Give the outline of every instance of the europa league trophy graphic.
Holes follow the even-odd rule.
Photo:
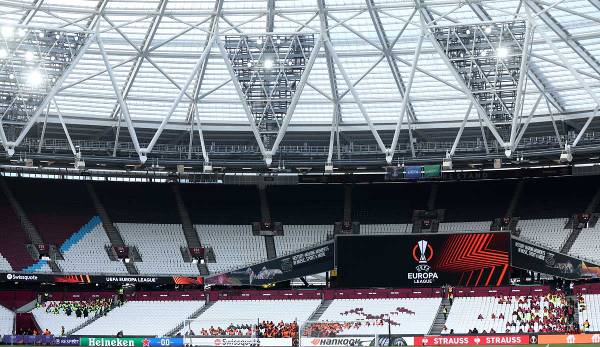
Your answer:
[[[426,253],[428,243],[426,240],[422,240],[418,242],[418,245],[420,253],[419,264],[427,264]]]

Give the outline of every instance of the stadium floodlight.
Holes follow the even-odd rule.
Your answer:
[[[505,149],[505,153],[504,151],[506,157],[509,158],[511,157],[512,153],[511,149]]]
[[[2,36],[6,39],[11,39],[14,33],[14,28],[10,26],[3,26],[1,30],[1,32]]]
[[[258,45],[262,45],[263,41],[262,38],[258,38],[256,42]]]
[[[331,163],[327,163],[325,166],[325,172],[328,173],[333,173],[334,169],[333,164]]]
[[[4,59],[7,58],[8,54],[7,50],[5,49],[0,49],[0,59]]]
[[[561,153],[559,160],[562,163],[572,162],[573,158],[570,146],[568,145],[566,145],[564,150]]]
[[[274,63],[272,59],[269,58],[264,61],[264,66],[266,69],[270,69],[273,68]]]
[[[497,57],[501,59],[508,57],[509,53],[509,52],[508,48],[504,47],[500,46],[502,47],[498,47],[497,52]]]
[[[28,76],[28,84],[33,87],[37,87],[41,85],[43,83],[44,79],[42,73],[38,70],[40,69],[35,69],[31,71],[30,72]]]
[[[19,37],[23,37],[27,34],[26,30],[25,30],[21,28],[20,27],[17,31],[17,36]]]
[[[35,57],[33,52],[29,51],[26,51],[24,55],[24,59],[28,62],[30,62],[34,60],[34,56]]]
[[[484,32],[487,34],[490,34],[492,32],[492,28],[491,26],[487,26],[484,28]]]

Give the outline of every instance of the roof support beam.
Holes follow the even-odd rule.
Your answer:
[[[600,11],[600,0],[589,0],[590,3]]]
[[[476,107],[478,113],[482,118],[488,128],[500,145],[502,147],[507,147],[507,145],[498,132],[495,126],[491,121],[485,111],[470,91],[468,87],[462,79],[445,54],[436,39],[431,35],[429,35],[432,43],[442,61],[446,64],[448,68],[462,88],[464,93]],[[417,7],[420,13],[423,27],[428,27],[430,23],[434,20],[426,5],[423,4],[423,0],[414,0]]]
[[[334,140],[336,137],[338,140],[338,149],[339,147],[339,136],[335,136],[339,131],[339,125],[341,122],[341,107],[339,101],[340,97],[338,87],[334,63],[330,53],[329,48],[325,46],[326,61],[329,81],[333,103],[332,121],[330,135],[327,161],[328,165],[332,163]],[[329,40],[329,25],[327,15],[327,9],[325,5],[325,0],[317,0],[319,8],[319,15],[321,26],[321,34],[323,38]]]
[[[537,67],[533,61],[529,61],[529,68],[527,72],[527,75],[532,82],[541,93],[546,94],[551,103],[559,112],[564,113],[565,109],[563,104],[553,92],[548,92],[548,88],[549,84]],[[477,16],[480,20],[485,21],[493,21],[493,19],[481,5],[480,3],[475,3],[469,2],[468,4],[471,9]]]
[[[268,33],[272,33],[274,29],[275,6],[275,0],[267,0],[267,9],[266,28],[266,32]]]
[[[151,46],[153,39],[162,19],[168,0],[160,0],[156,10],[158,14],[154,16],[148,29],[145,36],[137,58],[130,71],[122,91],[124,99],[126,100],[144,60],[145,56],[148,52]],[[116,103],[112,110],[110,118],[115,119],[120,109],[120,104]]]
[[[331,56],[334,62],[337,66],[339,70],[357,105],[376,141],[381,151],[387,156],[388,152],[380,136],[375,128],[373,123],[368,114],[361,100],[359,95],[355,89],[352,82],[349,77],[340,60],[330,40],[324,40],[325,44],[328,48]]]
[[[556,21],[549,12],[533,0],[524,0],[527,6],[532,9],[539,18],[578,55],[583,60],[598,74],[600,74],[600,64],[596,58],[589,53],[578,41],[572,38],[571,34]]]
[[[195,108],[194,104],[198,103],[198,97],[203,81],[206,69],[207,64],[203,64],[199,72],[194,86],[193,95],[188,108],[186,121],[192,124],[194,116]],[[207,49],[211,50],[213,48],[208,46],[208,42],[209,42],[213,33],[221,12],[224,0],[215,0],[214,10],[216,14],[211,20],[209,27],[209,32],[206,37],[205,45],[203,50]]]
[[[45,0],[34,0],[33,3],[33,7],[27,11],[21,19],[20,23],[25,25],[29,24],[34,17],[37,13],[42,5],[44,1]]]
[[[368,8],[370,17],[372,21],[385,57],[401,97],[404,99],[406,94],[406,87],[403,82],[402,77],[392,51],[393,45],[391,45],[385,31],[375,4],[373,0],[365,0]],[[412,103],[411,103],[409,98],[408,103],[408,118],[412,121],[417,121]],[[401,36],[408,23],[402,29],[395,41]],[[416,65],[414,61],[412,65]]]
[[[127,124],[128,129],[135,149],[137,153],[142,164],[147,160],[147,157],[141,150],[135,129],[132,122],[127,104],[126,104],[120,89],[116,80],[101,38],[97,35],[97,43],[99,47],[104,63],[107,69],[108,74],[112,84],[113,90],[121,107],[121,111],[124,118]],[[97,24],[97,29],[99,26]]]
[[[426,34],[423,29],[418,40],[413,59],[412,66],[409,77],[407,89],[406,90],[402,102],[400,112],[394,133],[392,143],[390,147],[389,152],[386,156],[386,161],[391,164],[396,149],[403,120],[409,104],[409,98],[413,83],[417,65],[420,57],[422,45]],[[408,120],[409,134],[410,139],[411,143],[411,151],[414,158],[414,146],[412,143],[412,135],[410,127],[410,120]]]
[[[0,138],[9,156],[14,155],[14,148],[20,145],[43,111],[58,92],[62,84],[67,78],[74,68],[79,62],[91,44],[92,41],[96,38],[96,34],[90,34],[77,55],[71,62],[71,63],[63,73],[61,77],[57,80],[55,84],[49,91],[40,104],[25,124],[16,140],[13,142],[7,142],[3,127],[0,124]]]
[[[463,132],[473,107],[473,102],[471,102],[464,117],[451,149],[449,153],[449,154],[451,158],[454,154],[460,141]]]

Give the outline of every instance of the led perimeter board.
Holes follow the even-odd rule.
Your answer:
[[[509,284],[510,248],[510,234],[506,232],[487,232],[483,233],[382,235],[340,235],[336,237],[336,260],[338,285],[342,287],[390,287],[441,286],[446,284],[457,286],[497,286]]]

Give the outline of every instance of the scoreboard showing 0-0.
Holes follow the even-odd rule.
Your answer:
[[[510,248],[510,234],[506,232],[487,232],[483,233],[438,234],[383,235],[340,235],[336,237],[336,263],[338,275],[338,284],[343,287],[401,287],[454,285],[475,286],[497,286],[509,284]]]

